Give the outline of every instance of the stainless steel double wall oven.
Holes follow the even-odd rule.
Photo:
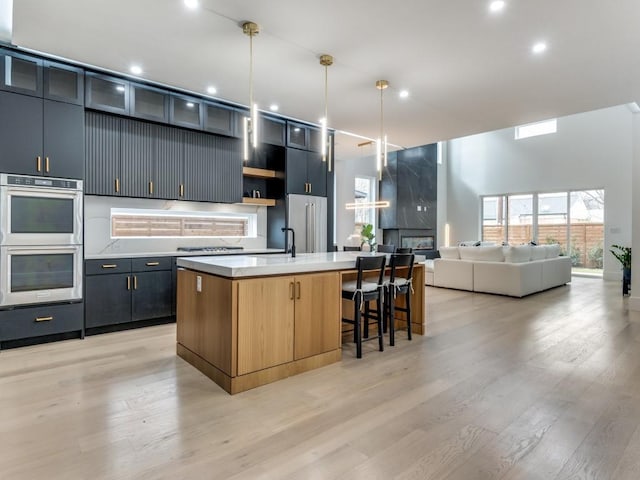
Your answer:
[[[0,307],[55,302],[82,300],[83,224],[83,181],[76,180],[6,174],[0,174]]]

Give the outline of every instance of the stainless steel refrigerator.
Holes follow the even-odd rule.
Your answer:
[[[327,199],[323,197],[293,194],[287,195],[287,226],[295,230],[296,253],[304,253],[327,252]],[[284,246],[289,250],[292,240],[289,236],[288,245]]]

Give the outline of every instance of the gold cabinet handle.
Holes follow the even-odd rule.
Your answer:
[[[149,194],[153,194],[153,183],[151,180],[149,183]]]
[[[134,276],[133,279],[133,289],[136,290],[137,290],[137,276]]]
[[[184,184],[180,184],[179,191],[179,195],[180,197],[184,197]]]
[[[117,264],[103,264],[101,267],[104,269],[109,269],[116,268],[117,266]]]
[[[127,276],[127,290],[130,290],[131,288],[131,280],[129,276]]]
[[[118,193],[119,193],[120,187],[120,183],[119,178],[116,178],[115,181],[115,192]]]
[[[48,173],[49,173],[50,169],[49,168],[49,157],[45,157],[45,172]]]
[[[148,262],[147,261],[146,266],[157,266],[161,263],[159,262]]]
[[[48,316],[44,317],[36,317],[35,320],[37,322],[42,322],[49,321],[53,320],[53,316]]]
[[[37,172],[41,172],[41,156],[37,156],[36,158],[37,162]]]
[[[290,282],[289,287],[290,291],[289,293],[289,297],[292,301],[294,298],[294,282]]]
[[[301,297],[301,286],[300,282],[296,282],[296,299],[300,299]]]
[[[309,193],[312,193],[312,183],[309,183]]]

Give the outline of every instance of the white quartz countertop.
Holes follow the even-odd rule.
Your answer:
[[[216,256],[192,258],[184,257],[177,258],[177,266],[220,276],[234,278],[290,274],[338,270],[347,270],[355,268],[357,256],[370,255],[377,255],[360,252],[327,252],[325,253],[300,253],[293,259],[290,254],[268,255]],[[416,261],[420,261],[417,255]]]
[[[234,250],[223,252],[201,251],[189,251],[191,252],[172,250],[173,251],[157,252],[131,253],[121,252],[112,253],[92,254],[85,255],[85,259],[89,260],[98,259],[129,258],[154,257],[173,256],[171,257],[192,256],[223,256],[246,255],[269,254],[276,254],[283,253],[283,249],[266,248],[264,249],[252,249]]]

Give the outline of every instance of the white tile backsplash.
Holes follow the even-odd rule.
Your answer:
[[[92,196],[84,196],[84,245],[85,255],[112,254],[116,253],[121,255],[173,251],[180,247],[221,246],[241,246],[248,249],[259,249],[266,248],[267,220],[267,207],[235,204],[216,204],[212,203],[179,201]],[[232,238],[228,239],[216,238],[111,238],[110,217],[110,208],[127,208],[186,211],[244,213],[257,213],[257,238]]]

